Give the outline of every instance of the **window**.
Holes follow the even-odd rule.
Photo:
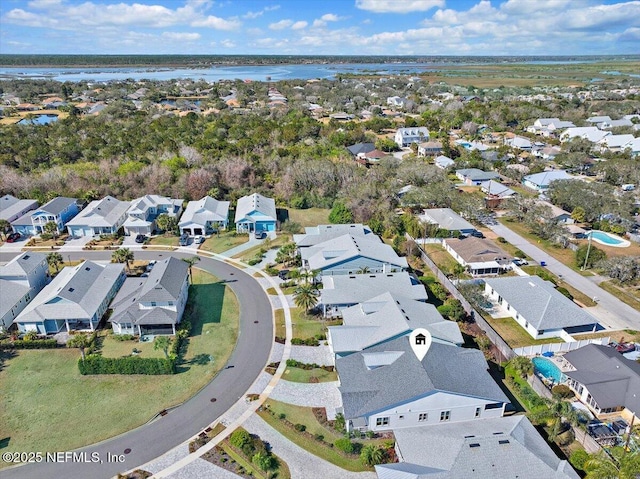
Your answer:
[[[419,416],[418,421],[427,421],[428,419],[428,413],[420,413]]]
[[[503,407],[503,403],[489,403],[491,404],[486,404],[484,408],[486,409],[484,410],[497,409],[501,408]]]
[[[157,303],[155,302],[151,302],[151,306],[154,307],[158,306],[157,305]]]
[[[440,421],[449,421],[450,419],[451,411],[442,411],[440,417]]]
[[[174,302],[173,301],[169,301],[168,304],[169,306],[173,306],[174,304]]]
[[[476,418],[480,417],[482,409],[481,407],[476,407],[475,412],[475,416]]]
[[[376,418],[376,426],[385,426],[389,424],[389,417],[380,417]]]

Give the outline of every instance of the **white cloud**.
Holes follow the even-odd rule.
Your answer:
[[[304,21],[296,21],[291,27],[292,30],[297,30],[304,29],[308,24],[308,22]]]
[[[362,10],[365,10],[377,13],[407,13],[417,11],[427,11],[435,7],[443,7],[445,3],[444,0],[356,0],[356,7]]]
[[[315,28],[325,27],[327,24],[326,22],[320,19],[315,19],[312,25]]]
[[[280,5],[274,5],[272,6],[268,6],[256,12],[250,11],[243,15],[243,18],[250,19],[255,19],[261,17],[264,13],[277,10],[280,8]]]
[[[216,30],[223,30],[228,31],[236,29],[241,26],[241,22],[232,19],[226,20],[222,18],[210,15],[205,18],[200,20],[196,20],[191,22],[191,26],[196,27],[205,27],[212,28]]]
[[[28,7],[34,9],[48,9],[52,7],[56,7],[61,4],[61,0],[33,0],[28,2]]]
[[[284,19],[277,22],[269,24],[269,28],[272,30],[282,30],[290,27],[293,25],[293,21],[289,19]]]
[[[162,37],[167,39],[179,41],[190,42],[198,40],[202,37],[199,33],[181,32],[163,32]]]
[[[234,42],[229,39],[225,39],[220,42],[221,45],[226,48],[234,48],[237,46]]]
[[[326,22],[335,22],[340,20],[340,16],[339,18],[336,14],[328,13],[323,15],[322,14],[321,20],[325,21]]]

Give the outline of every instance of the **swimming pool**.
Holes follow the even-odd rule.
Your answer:
[[[629,241],[625,240],[618,236],[598,230],[594,230],[588,233],[595,242],[609,246],[618,247],[628,247],[631,243]]]
[[[23,118],[17,123],[22,125],[26,124],[43,125],[48,124],[54,122],[58,120],[58,115],[43,114],[41,115],[37,115],[31,118]]]
[[[545,377],[553,380],[555,384],[560,384],[564,379],[564,375],[560,370],[553,362],[541,357],[536,357],[532,359],[532,362],[535,370]]]

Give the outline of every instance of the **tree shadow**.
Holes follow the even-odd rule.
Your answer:
[[[0,371],[2,371],[3,370],[5,366],[5,362],[17,356],[17,352],[15,350],[11,349],[12,350],[0,350]]]
[[[189,301],[187,307],[187,313],[192,325],[192,336],[201,335],[204,324],[221,322],[222,309],[225,291],[225,282],[215,282],[217,283],[199,284],[190,285],[189,296]]]
[[[212,362],[213,362],[213,358],[211,355],[202,353],[195,356],[191,359],[188,361],[183,362],[186,364],[199,365],[206,365]]]

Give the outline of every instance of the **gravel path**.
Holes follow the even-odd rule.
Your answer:
[[[258,415],[254,414],[242,425],[250,432],[258,435],[262,439],[270,444],[274,453],[280,457],[288,464],[292,479],[376,479],[376,474],[372,472],[355,473],[347,471],[332,464],[306,451],[287,439],[269,425]]]
[[[333,356],[328,345],[312,346],[301,346],[293,345],[291,352],[291,358],[306,363],[315,363],[321,365],[334,365]]]
[[[201,479],[205,478],[226,479],[239,479],[240,477],[233,473],[217,466],[203,459],[198,458],[177,472],[169,476],[172,479]]]
[[[270,396],[272,399],[295,405],[307,407],[325,407],[327,411],[327,416],[330,420],[335,419],[336,412],[335,409],[341,406],[341,397],[337,388],[339,383],[337,381],[333,382],[315,383],[300,383],[283,380],[280,380]]]

